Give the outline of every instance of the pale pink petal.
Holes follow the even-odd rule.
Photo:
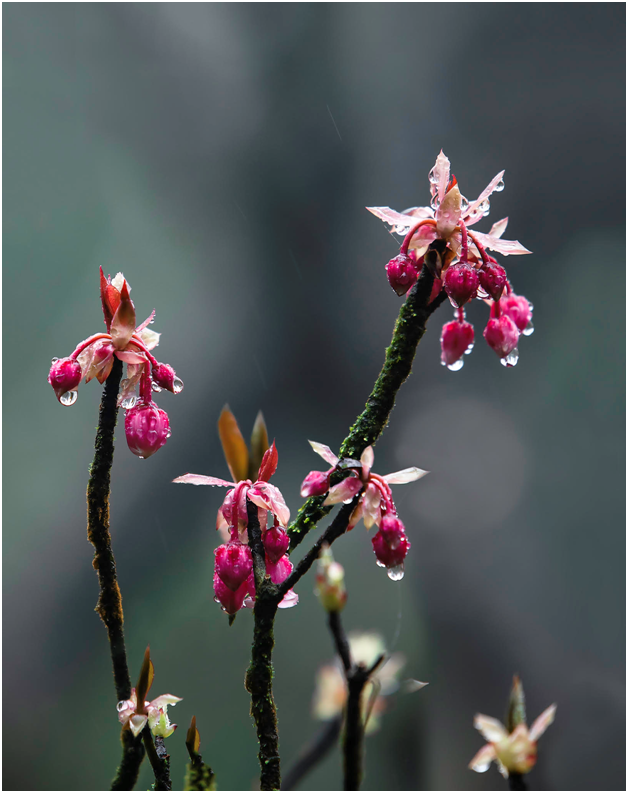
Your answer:
[[[372,446],[368,446],[363,452],[360,458],[360,461],[362,465],[362,469],[363,475],[365,479],[367,478],[373,465],[374,459],[374,452]]]
[[[556,704],[552,704],[535,720],[530,729],[529,736],[532,741],[537,741],[539,737],[543,734],[552,722],[554,721],[556,709],[557,708]]]
[[[417,255],[421,255],[433,240],[439,235],[436,226],[429,224],[427,224],[420,227],[417,232],[413,235],[409,244],[409,249],[417,251]]]
[[[508,732],[502,723],[496,719],[480,714],[476,714],[474,721],[474,726],[488,742],[494,743],[502,740],[508,736]]]
[[[149,317],[136,328],[136,333],[139,334],[143,330],[148,327],[148,326],[153,320],[155,316],[155,310],[153,310]]]
[[[502,182],[505,171],[501,171],[495,176],[474,202],[471,203],[463,215],[463,220],[467,226],[472,225],[480,220],[484,216],[485,212],[480,211],[480,205],[489,198],[489,197],[495,190],[498,185]]]
[[[130,340],[135,330],[135,326],[136,320],[134,307],[129,295],[128,283],[124,280],[120,293],[121,301],[112,319],[110,333],[114,347],[118,350],[123,350]]]
[[[371,528],[378,520],[381,516],[380,510],[381,498],[381,492],[378,488],[371,484],[366,488],[362,501],[363,507],[363,514],[364,524],[367,530]]]
[[[135,352],[128,349],[124,351],[118,351],[115,353],[117,358],[128,364],[136,365],[146,362],[146,357],[141,353]]]
[[[367,207],[367,210],[386,223],[394,227],[394,231],[398,233],[406,233],[417,221],[412,217],[403,214],[388,207]]]
[[[488,235],[499,239],[503,234],[507,227],[509,218],[507,217],[501,220],[496,222],[491,228]]]
[[[248,492],[248,498],[259,507],[270,511],[277,516],[279,522],[282,526],[286,526],[289,521],[290,513],[282,495],[278,488],[266,482],[257,482]]]
[[[484,247],[505,255],[514,255],[527,254],[532,253],[517,241],[503,240],[490,235],[474,231],[473,234]]]
[[[284,609],[293,607],[297,605],[299,601],[299,597],[297,593],[291,588],[286,594],[282,600],[278,605],[278,608]]]
[[[411,467],[383,476],[383,479],[389,484],[403,484],[415,481],[429,473],[428,471],[415,467]]]
[[[136,738],[146,725],[148,719],[148,715],[135,715],[130,718],[129,723],[130,729]]]
[[[444,239],[448,239],[452,234],[457,226],[461,216],[461,195],[458,186],[454,185],[446,194],[440,204],[436,212],[436,219],[438,235]]]
[[[492,744],[485,744],[474,757],[469,764],[469,768],[479,773],[482,773],[487,771],[492,761],[496,761],[496,752]]]
[[[234,487],[235,483],[224,480],[219,478],[188,473],[172,480],[175,483],[185,483],[197,485],[204,485],[228,487]]]
[[[424,682],[414,679],[409,679],[402,682],[402,689],[403,693],[414,693],[420,690],[429,684],[428,682]]]
[[[352,530],[362,518],[363,512],[362,502],[360,500],[358,504],[352,513],[348,522],[347,531]]]
[[[431,170],[429,176],[431,196],[438,195],[439,202],[442,202],[445,196],[449,182],[450,172],[450,162],[441,149],[434,166]]]
[[[149,350],[151,350],[157,346],[158,346],[160,337],[161,334],[148,328],[144,328],[139,334],[139,336],[143,343],[145,347]]]
[[[183,699],[169,694],[164,694],[166,695],[161,695],[154,699],[150,704],[151,707],[160,709],[166,706],[170,705],[174,705],[179,702]]]
[[[327,506],[342,502],[348,502],[359,492],[362,486],[360,479],[354,476],[350,476],[331,488],[323,504],[325,506]]]
[[[412,207],[403,211],[401,215],[412,217],[415,223],[423,219],[427,219],[434,218],[434,211],[429,207]]]
[[[328,446],[312,441],[308,441],[315,453],[322,457],[328,464],[335,467],[339,459],[332,451]]]

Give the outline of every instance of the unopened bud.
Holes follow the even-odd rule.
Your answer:
[[[386,271],[389,282],[391,286],[398,296],[402,296],[407,293],[416,281],[418,277],[415,265],[410,257],[406,254],[400,254],[390,260],[386,266]]]
[[[460,359],[463,355],[474,342],[474,332],[473,327],[469,322],[455,320],[444,325],[441,334],[441,360],[445,365],[450,366]]]
[[[388,568],[396,568],[402,565],[411,545],[405,533],[404,524],[395,516],[385,516],[381,522],[379,530],[372,540],[373,548],[379,565]]]
[[[300,493],[303,498],[325,494],[329,489],[329,472],[311,471],[306,477],[302,483]]]
[[[507,277],[505,269],[500,265],[495,262],[487,262],[482,266],[478,272],[479,281],[481,286],[489,296],[495,300],[500,299],[507,281]]]
[[[500,315],[502,316],[490,319],[483,333],[484,337],[489,345],[497,354],[500,358],[504,358],[510,354],[517,346],[519,338],[519,330],[511,318],[505,314]]]
[[[293,571],[293,566],[286,555],[283,555],[276,563],[272,563],[268,557],[266,559],[266,573],[270,576],[272,583],[279,585],[285,581]]]
[[[347,595],[344,578],[344,568],[339,563],[334,561],[330,548],[327,544],[321,550],[318,562],[315,593],[318,597],[324,609],[328,612],[340,612],[344,607],[347,600]]]
[[[215,572],[213,582],[215,595],[214,600],[219,603],[227,614],[233,615],[242,608],[245,599],[249,593],[249,584],[246,580],[236,591],[231,590]]]
[[[290,543],[289,536],[285,530],[277,525],[266,531],[263,536],[263,542],[267,557],[271,563],[276,563],[286,552]]]
[[[251,550],[248,545],[244,545],[237,540],[218,547],[215,551],[215,573],[230,590],[235,591],[248,579],[253,567]]]
[[[457,307],[461,307],[470,300],[476,297],[479,284],[478,274],[474,268],[468,264],[462,263],[450,266],[447,270],[443,279],[443,286],[453,305]]]
[[[183,389],[183,381],[177,377],[173,368],[169,364],[160,363],[152,369],[152,377],[155,384],[161,388],[165,389],[175,394],[180,393]]]
[[[532,308],[528,300],[524,297],[520,295],[511,294],[501,301],[500,305],[504,313],[511,318],[521,333],[527,329],[532,317]]]
[[[140,403],[126,411],[125,420],[125,431],[128,445],[130,450],[142,459],[148,458],[163,446],[170,435],[169,419],[166,412],[153,404]]]
[[[69,392],[73,392],[78,386],[82,378],[82,371],[81,366],[77,360],[68,357],[61,359],[55,360],[52,365],[48,377],[48,381],[54,390],[58,400],[64,404],[72,404],[68,399],[62,401],[62,397]]]

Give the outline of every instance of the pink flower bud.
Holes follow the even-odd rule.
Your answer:
[[[497,354],[500,358],[504,358],[510,354],[517,346],[519,338],[519,331],[511,318],[507,314],[503,314],[499,317],[490,319],[483,333],[484,337],[489,345]]]
[[[302,497],[305,497],[321,495],[325,493],[329,490],[329,472],[313,471],[307,475],[302,484],[300,493]]]
[[[230,615],[232,615],[242,608],[245,599],[249,593],[249,585],[246,580],[236,591],[231,590],[222,580],[217,573],[214,573],[213,583],[215,596],[214,600],[220,603],[224,611]]]
[[[58,400],[65,405],[71,405],[76,399],[76,394],[75,390],[78,386],[82,378],[82,371],[81,366],[78,361],[68,357],[61,359],[55,359],[52,364],[48,377],[48,381],[54,390]]]
[[[125,417],[125,431],[128,445],[130,450],[142,459],[148,458],[164,445],[170,434],[169,422],[167,414],[164,410],[160,409],[153,403],[148,404],[141,402],[128,410]]]
[[[470,300],[476,297],[479,284],[479,278],[475,269],[467,264],[459,263],[448,268],[443,279],[443,285],[446,292],[454,306],[460,307]]]
[[[160,363],[152,369],[152,377],[154,382],[158,387],[163,388],[173,393],[180,393],[183,389],[183,382],[176,375],[175,371],[169,364]]]
[[[273,583],[280,584],[287,579],[293,570],[293,566],[287,556],[282,556],[276,563],[272,563],[267,556],[266,561],[266,572],[270,576]]]
[[[218,547],[215,551],[215,573],[230,590],[235,591],[248,579],[253,567],[251,551],[248,545],[235,541]]]
[[[401,566],[411,546],[406,536],[403,523],[397,518],[393,516],[385,516],[382,520],[379,530],[372,540],[373,548],[377,559],[378,565],[392,570]]]
[[[386,267],[387,276],[391,286],[398,296],[402,296],[407,293],[416,281],[418,276],[415,266],[411,258],[407,255],[400,254],[389,261]]]
[[[279,526],[275,526],[264,533],[263,538],[263,542],[268,560],[273,564],[277,562],[286,552],[289,546],[290,542],[289,536],[285,530]]]
[[[474,332],[473,327],[469,322],[455,320],[444,325],[441,334],[441,360],[445,365],[450,366],[456,363],[474,342]]]
[[[530,303],[525,297],[519,295],[511,294],[501,301],[500,305],[504,313],[511,318],[520,332],[525,331],[531,321],[532,315],[532,309]]]
[[[481,286],[489,296],[495,300],[499,300],[501,296],[507,281],[507,277],[505,269],[500,265],[495,262],[488,262],[483,265],[478,272],[479,281]]]

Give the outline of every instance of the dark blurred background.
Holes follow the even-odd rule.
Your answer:
[[[128,452],[121,426],[113,475],[112,531],[125,607],[128,649],[133,679],[149,641],[156,667],[155,695],[169,691],[185,698],[171,713],[182,729],[167,741],[179,790],[185,761],[184,729],[196,713],[206,760],[216,769],[220,789],[252,789],[257,777],[256,743],[243,682],[251,637],[251,614],[241,613],[232,628],[212,601],[214,517],[224,491],[168,485],[183,472],[227,475],[215,427],[220,408],[228,401],[247,435],[261,407],[281,455],[276,481],[296,513],[302,477],[320,464],[307,438],[338,448],[378,373],[400,304],[383,271],[398,244],[364,206],[428,204],[428,172],[442,147],[466,197],[473,199],[499,170],[506,169],[506,191],[493,197],[491,216],[479,229],[509,214],[508,238],[521,240],[535,255],[502,259],[517,290],[534,302],[536,333],[521,343],[519,365],[506,371],[480,337],[488,312],[478,303],[468,311],[479,342],[460,373],[439,366],[439,327],[452,316],[447,305],[434,316],[375,457],[381,474],[414,464],[432,471],[425,480],[394,490],[413,545],[404,581],[394,585],[374,563],[370,541],[362,526],[335,545],[336,558],[347,568],[346,628],[378,629],[407,659],[405,674],[431,683],[415,695],[399,697],[368,744],[365,789],[505,789],[495,767],[480,777],[466,767],[483,742],[471,724],[476,710],[501,718],[513,672],[522,674],[531,719],[557,701],[557,720],[541,741],[539,761],[529,780],[533,789],[625,790],[624,361],[624,16],[624,4],[134,4],[5,4],[4,8],[4,749],[4,789],[106,789],[120,756],[106,632],[93,611],[98,587],[85,534],[85,490],[101,388],[83,384],[73,409],[61,408],[46,381],[50,361],[102,327],[97,268],[129,277],[139,318],[157,308],[158,358],[173,364],[187,385],[181,396],[159,395],[174,431],[165,449],[145,463]],[[284,769],[319,728],[309,713],[315,672],[333,653],[310,575],[298,588],[302,603],[277,617],[276,688]],[[303,784],[308,789],[338,789],[341,762],[336,752]],[[139,789],[151,783],[145,767]]]

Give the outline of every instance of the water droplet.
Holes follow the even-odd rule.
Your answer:
[[[496,192],[500,192],[504,190],[505,186],[503,177],[497,184],[494,189]]]
[[[490,211],[490,203],[488,197],[479,204],[478,208],[478,212],[485,216],[489,215]]]
[[[472,342],[465,351],[464,355],[465,354],[467,355],[471,353],[474,347],[474,343]]]
[[[488,298],[488,293],[480,286],[479,288],[478,286],[477,298],[482,300]]]
[[[139,455],[138,454],[138,459],[142,460],[146,459],[143,456]]]
[[[404,567],[403,563],[399,565],[388,569],[387,574],[389,578],[393,581],[399,581],[403,579],[404,575]]]
[[[121,402],[121,406],[125,409],[129,409],[134,407],[137,401],[137,397],[134,395],[130,395],[132,396],[127,397]]]
[[[150,320],[149,324],[152,324],[150,325],[154,324],[155,320],[154,318]]]
[[[530,320],[527,325],[525,329],[523,331],[523,335],[525,336],[529,336],[533,334],[534,332],[534,326],[532,320]]]
[[[117,711],[120,712],[126,705],[126,701],[124,700],[122,700],[117,703]]]
[[[439,180],[438,174],[436,172],[436,166],[434,166],[430,171],[428,176],[430,184],[438,184]]]
[[[528,300],[528,304],[530,311],[533,311],[534,307],[532,303],[529,301]]]
[[[162,388],[154,382],[153,381],[151,386],[153,392],[158,393],[162,391]]]
[[[517,364],[519,357],[519,352],[517,348],[514,348],[506,357],[499,359],[502,365],[510,368],[515,366]]]
[[[377,566],[382,568],[386,568],[386,565],[378,559],[376,561]]]
[[[469,201],[463,196],[461,196],[461,209],[463,213],[468,209],[469,205]]]
[[[166,439],[169,439],[171,437],[172,433],[173,432],[169,429],[167,432],[166,437]]]
[[[447,365],[447,368],[451,371],[458,371],[463,368],[464,364],[464,360],[461,358],[451,364]]]
[[[51,361],[51,364],[56,364],[54,363],[58,362],[59,358],[55,357],[53,357]]]
[[[437,194],[433,196],[431,200],[430,205],[433,210],[437,210],[439,206],[439,201],[438,196]]]
[[[394,233],[402,235],[406,235],[410,229],[410,225],[401,225],[401,224],[394,227]]]
[[[175,376],[173,383],[173,390],[175,394],[179,393],[183,390],[184,386],[183,382],[180,378],[176,377]]]
[[[69,406],[73,405],[76,401],[78,396],[78,391],[66,391],[60,398],[60,403],[65,406]]]

